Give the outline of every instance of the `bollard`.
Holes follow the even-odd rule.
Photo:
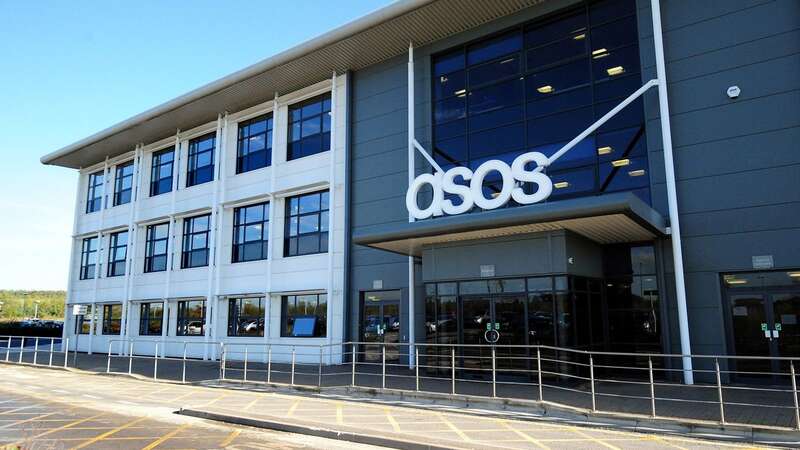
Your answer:
[[[794,361],[790,361],[790,373],[792,380],[792,388],[794,405],[795,415],[795,419],[796,429],[800,431],[800,407],[798,403],[798,396],[796,380],[796,376],[794,364]]]
[[[385,345],[386,344],[382,345],[382,383],[381,385],[382,389],[386,389],[386,358]]]
[[[113,342],[109,341],[107,359],[107,368],[106,373],[110,373],[111,357],[112,343]]]
[[[154,369],[153,380],[157,380],[158,359],[158,350],[159,346],[158,343],[155,343],[154,362]]]
[[[420,390],[419,366],[419,349],[418,347],[414,347],[415,367],[415,379],[416,391]]]
[[[541,349],[537,346],[537,364],[538,382],[538,386],[539,402],[543,401],[543,396],[542,377],[541,354]]]
[[[293,387],[294,386],[295,380],[295,364],[296,356],[295,349],[293,346],[292,350],[291,367],[291,378],[290,383]]]
[[[593,358],[590,353],[589,358],[590,378],[591,388],[592,412],[596,412],[596,399],[595,386],[594,369]]]
[[[719,402],[720,416],[720,420],[721,424],[725,424],[724,404],[723,397],[723,392],[721,384],[720,367],[719,368],[718,358],[715,358],[715,365],[716,379],[718,392]]]
[[[271,383],[271,367],[272,359],[271,354],[272,356],[271,344],[268,348],[268,352],[267,373],[267,384]]]
[[[245,343],[244,354],[244,364],[243,381],[246,382],[247,380],[248,358],[248,347]]]
[[[69,346],[69,338],[67,338],[64,344],[64,350],[65,350],[64,354],[64,358],[63,367],[66,368],[68,367]]]
[[[451,347],[451,394],[455,396],[456,390],[456,382],[455,359],[455,347]]]
[[[129,355],[128,374],[132,376],[132,367],[133,357],[134,351],[133,353],[134,346],[134,342],[135,341],[131,340],[129,348]]]
[[[53,358],[54,346],[54,338],[51,338],[50,341],[49,357],[48,366],[51,367],[52,367]]]
[[[655,394],[654,389],[654,380],[652,358],[649,356],[648,361],[649,378],[650,388],[651,412],[651,417],[655,418],[656,416]]]
[[[356,385],[356,344],[352,344],[351,347],[351,387],[355,387]]]
[[[21,340],[20,347],[20,351],[18,363],[20,363],[20,365],[23,361],[23,357],[24,345],[25,337],[22,337]]]
[[[183,356],[182,363],[182,383],[185,384],[186,382],[186,368],[187,348],[187,344],[188,343],[184,342]]]
[[[496,349],[494,345],[492,345],[491,352],[492,374],[492,397],[496,399]]]
[[[33,365],[36,365],[37,363],[38,357],[39,337],[36,337],[35,340],[35,347],[34,352]]]

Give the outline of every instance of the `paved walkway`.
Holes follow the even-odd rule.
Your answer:
[[[346,398],[333,398],[276,391],[259,392],[166,383],[156,383],[124,377],[116,377],[4,364],[0,364],[0,398],[11,394],[26,396],[81,408],[106,410],[113,405],[117,414],[140,416],[154,410],[190,410],[279,424],[284,424],[378,437],[424,446],[455,448],[585,448],[589,449],[698,448],[741,447],[731,442],[698,440],[674,436],[576,426],[568,423],[547,422],[541,418],[512,415],[504,417],[495,412],[463,411],[452,408],[421,407],[397,402],[387,403],[351,401]],[[178,439],[186,434],[176,432],[164,440]],[[107,428],[110,432],[123,425],[109,422]],[[149,430],[148,438],[156,438],[156,430]],[[175,448],[184,446],[174,441],[169,447]],[[6,407],[0,416],[11,414]],[[118,448],[114,445],[94,448]]]

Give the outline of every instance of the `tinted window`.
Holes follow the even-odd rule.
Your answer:
[[[181,264],[181,268],[188,268],[208,266],[209,250],[210,214],[183,219],[183,242]]]
[[[264,327],[265,313],[264,298],[237,298],[229,300],[228,323],[228,336],[264,336]]]
[[[269,227],[269,203],[261,203],[259,204],[241,207],[234,209],[234,220],[232,262],[238,262],[260,260],[267,259],[268,255]]]
[[[327,294],[309,294],[307,295],[298,295],[282,296],[281,315],[282,319],[281,336],[288,337],[326,337],[327,307]]]
[[[99,171],[89,175],[88,181],[87,200],[86,212],[90,213],[98,211],[102,208],[102,201],[104,177],[104,171]]]
[[[272,114],[265,115],[239,123],[237,143],[237,166],[236,173],[241,173],[269,166],[271,162],[273,127],[273,121]]]
[[[190,140],[189,145],[186,186],[188,187],[212,181],[214,178],[214,165],[215,133],[211,133],[204,136]]]
[[[331,121],[331,100],[330,93],[289,107],[289,119],[287,161],[316,154],[330,149]]]
[[[323,253],[328,251],[329,211],[329,191],[324,191],[286,198],[286,213],[284,251],[284,256],[292,256],[317,253]]]
[[[117,166],[115,173],[115,184],[113,205],[115,206],[131,202],[133,177],[134,162],[130,160],[130,162]]]
[[[174,162],[174,149],[170,148],[153,153],[152,159],[150,184],[150,196],[158,195],[172,191],[172,186]]]
[[[166,271],[169,228],[169,223],[161,223],[163,224],[148,225],[146,235],[145,262],[144,273]]]

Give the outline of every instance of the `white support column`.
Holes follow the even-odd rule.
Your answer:
[[[132,284],[135,257],[134,257],[137,229],[135,222],[136,218],[136,209],[139,203],[139,199],[141,180],[141,169],[142,149],[142,145],[137,145],[134,151],[133,176],[133,181],[130,210],[128,225],[128,239],[126,251],[126,260],[124,294],[122,305],[120,333],[120,342],[119,355],[125,354],[126,350],[126,346],[123,341],[128,334],[128,323],[129,303],[131,298]]]
[[[211,224],[213,224],[213,232],[210,237],[209,247],[213,250],[213,258],[209,262],[209,280],[206,305],[207,309],[207,316],[212,318],[211,324],[207,324],[205,333],[204,358],[208,358],[210,338],[217,336],[218,332],[215,313],[220,292],[221,276],[219,268],[222,262],[222,221],[224,210],[222,206],[225,200],[226,162],[228,119],[228,113],[218,115],[216,138],[215,165],[216,174],[213,189]]]
[[[82,189],[82,175],[79,169],[75,196],[74,211],[70,257],[68,266],[69,270],[67,280],[67,288],[65,301],[66,305],[65,310],[64,325],[62,329],[62,351],[66,351],[64,344],[71,330],[75,329],[74,317],[69,307],[72,299],[72,293],[74,288],[75,274],[74,268],[76,259],[75,255],[78,225],[80,216],[85,209],[79,208]],[[77,263],[80,264],[80,258]]]
[[[278,122],[279,114],[279,94],[275,92],[272,111],[273,121],[273,130],[271,148],[271,161],[269,187],[269,212],[268,235],[268,255],[265,294],[264,342],[268,343],[270,339],[270,319],[273,264],[274,258],[274,231],[276,200],[275,194],[276,178],[276,157],[277,139],[278,131],[281,126]]]
[[[336,208],[335,192],[336,188],[335,170],[336,164],[336,118],[338,113],[337,102],[336,73],[334,70],[331,80],[331,119],[330,144],[329,193],[328,247],[328,258],[327,305],[328,311],[326,315],[327,319],[327,341],[332,342],[333,324],[333,316],[332,312],[334,303],[334,264],[335,238],[335,220],[336,216],[335,212]]]
[[[414,73],[414,63],[413,44],[409,42],[407,74],[408,94],[408,178],[409,188],[412,184],[415,176],[415,150],[414,146],[415,136],[415,106]],[[415,289],[414,256],[408,256],[408,340],[409,344],[408,361],[409,367],[413,368],[415,364],[415,360],[414,356],[415,350]],[[408,217],[409,222],[414,222],[414,218],[410,213]]]
[[[666,178],[666,182],[670,223],[678,316],[681,342],[681,351],[683,355],[683,367],[684,383],[688,385],[693,384],[693,379],[690,338],[681,241],[673,154],[668,100],[660,6],[660,0],[651,0],[651,4],[658,85],[659,110],[660,116]]]

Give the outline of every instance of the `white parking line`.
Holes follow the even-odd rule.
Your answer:
[[[92,399],[99,400],[102,398],[100,397],[87,394],[83,394],[83,398],[84,397]]]

